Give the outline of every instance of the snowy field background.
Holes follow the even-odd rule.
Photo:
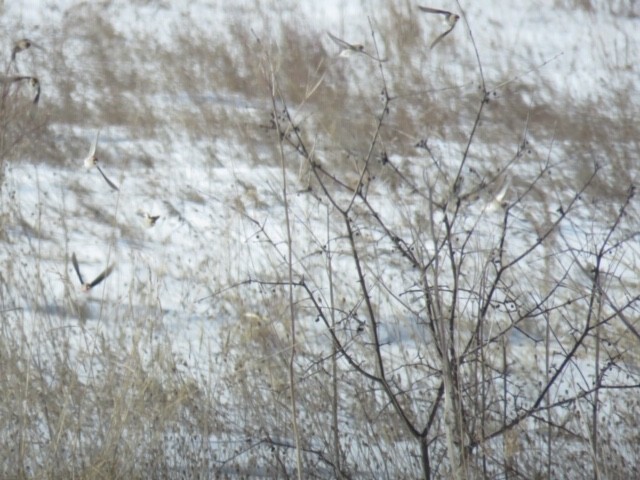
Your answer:
[[[0,137],[0,318],[2,478],[239,478],[296,476],[296,458],[290,399],[291,310],[297,314],[295,374],[304,478],[414,478],[427,475],[420,441],[406,430],[380,384],[363,376],[337,351],[321,313],[336,323],[333,331],[360,366],[373,373],[376,349],[385,361],[389,384],[416,424],[432,426],[426,439],[433,478],[453,476],[441,406],[436,411],[440,365],[432,360],[436,347],[419,274],[398,251],[401,245],[378,224],[374,210],[438,279],[443,292],[457,284],[455,305],[442,306],[443,318],[456,311],[456,346],[469,344],[475,335],[500,339],[461,357],[460,374],[467,380],[465,416],[487,420],[464,431],[473,452],[467,460],[474,478],[624,478],[637,473],[638,351],[638,201],[628,192],[638,181],[639,68],[638,27],[640,8],[635,2],[469,2],[456,28],[432,51],[427,46],[444,28],[437,18],[416,12],[416,2],[326,2],[3,2],[0,19],[5,75],[37,75],[43,91],[36,109],[28,84],[3,86]],[[352,200],[376,132],[366,176],[366,202],[356,201],[350,215],[376,315],[376,328],[368,317],[344,223],[323,192],[309,162],[294,150],[295,134],[280,144],[276,124],[288,125],[284,105],[318,163],[338,181],[327,182],[342,207]],[[505,182],[510,215],[502,262],[514,262],[492,299],[492,313],[480,315],[484,288],[492,283],[506,207],[491,199]],[[464,273],[434,269],[437,243],[467,252]],[[380,64],[363,55],[340,59],[327,31],[389,60]],[[88,293],[81,291],[70,261],[73,252],[89,280],[113,263],[114,273]],[[120,190],[112,191],[96,170],[85,171],[82,164],[99,129],[99,165]],[[530,406],[555,372],[559,372],[535,413],[500,430]],[[293,281],[300,284],[289,298],[286,212],[290,216]],[[25,36],[41,47],[23,51],[10,63],[12,44]],[[268,70],[273,68],[281,93],[274,116]],[[597,262],[606,296],[599,295],[589,271]],[[461,13],[456,2],[420,3]],[[154,227],[145,225],[144,213],[161,216]],[[594,313],[602,328],[582,327]],[[532,255],[516,260],[544,236]],[[384,87],[389,93],[389,112],[384,112]],[[456,219],[447,234],[445,216]],[[372,327],[380,344],[372,349]]]

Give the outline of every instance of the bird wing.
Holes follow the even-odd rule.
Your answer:
[[[35,78],[36,77],[24,76],[0,76],[0,83],[5,84],[9,83],[10,84],[26,80],[31,80]]]
[[[40,45],[30,40],[30,46],[44,51],[46,49]]]
[[[354,49],[354,46],[337,37],[333,35],[329,32],[327,30],[327,33],[332,40],[339,46],[343,48],[352,49]]]
[[[73,265],[81,285],[84,285],[84,283],[79,267],[75,253],[72,253],[72,263]]]
[[[40,83],[38,79],[35,77],[31,77],[31,82],[32,86],[36,89],[36,93],[35,97],[33,101],[34,104],[37,105],[40,97],[41,89]]]
[[[424,12],[429,13],[445,15],[451,15],[451,12],[446,11],[438,9],[430,8],[431,7],[418,6],[419,9]]]
[[[511,179],[510,177],[506,177],[503,181],[502,185],[500,187],[497,191],[497,192],[494,196],[494,200],[500,203],[504,200],[506,194],[509,188],[511,183]]]
[[[452,31],[455,26],[455,22],[450,28],[434,40],[435,41],[431,44],[430,49],[432,49],[445,37]]]
[[[377,61],[386,63],[387,59],[380,59],[368,53],[359,47],[348,43],[333,35],[329,32],[326,32],[329,36],[336,44],[342,48],[352,50],[365,55]]]
[[[113,182],[109,180],[105,174],[103,172],[99,165],[96,164],[96,167],[104,179],[113,190],[118,191],[119,191],[119,189]]]
[[[94,156],[95,155],[97,150],[97,146],[100,134],[100,130],[98,130],[96,134],[96,136],[91,148],[90,152],[87,158],[90,158]]]
[[[94,287],[100,283],[111,274],[113,270],[115,265],[113,264],[107,268],[99,275],[88,285],[89,289]]]
[[[381,59],[375,56],[370,54],[365,51],[363,51],[359,52],[367,56],[376,61],[381,62],[385,62],[389,60],[386,58]]]

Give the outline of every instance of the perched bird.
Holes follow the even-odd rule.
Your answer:
[[[13,46],[11,57],[11,61],[15,60],[17,54],[32,47],[44,50],[43,48],[32,41],[26,38],[19,40]]]
[[[345,57],[345,58],[357,53],[365,55],[377,61],[384,62],[387,60],[385,59],[380,59],[368,53],[364,50],[364,46],[360,44],[351,44],[333,35],[329,32],[327,32],[328,36],[340,47],[340,51],[338,54],[339,57]]]
[[[100,133],[99,129],[92,145],[89,155],[85,158],[84,162],[84,166],[86,169],[90,169],[95,166],[109,186],[115,191],[119,191],[119,189],[114,183],[110,181],[99,166],[98,163],[98,158],[96,153],[97,149],[97,145]]]
[[[430,49],[432,49],[446,36],[452,31],[460,17],[456,14],[444,10],[434,9],[429,7],[417,6],[422,11],[428,13],[443,15],[447,24],[449,28],[432,42]]]
[[[78,263],[75,253],[72,253],[72,263],[73,265],[81,285],[81,289],[86,292],[87,292],[100,283],[112,273],[114,266],[113,264],[108,267],[92,281],[85,283],[81,274]]]
[[[7,77],[3,76],[0,79],[0,83],[4,85],[18,82],[27,81],[32,88],[37,92],[34,98],[33,103],[37,105],[40,97],[41,89],[39,80],[37,77],[29,76],[11,76]]]

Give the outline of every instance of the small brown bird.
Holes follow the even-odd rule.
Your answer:
[[[111,188],[116,191],[119,191],[119,188],[111,181],[107,177],[99,166],[98,164],[97,149],[97,145],[100,133],[99,129],[90,151],[88,156],[84,160],[84,167],[87,169],[91,169],[92,167],[96,167],[104,179]]]
[[[432,49],[445,37],[452,31],[460,17],[456,14],[454,14],[448,11],[436,9],[428,7],[418,6],[421,11],[428,13],[443,15],[446,23],[450,27],[432,42],[430,49]]]
[[[364,46],[360,44],[351,44],[333,35],[329,32],[327,32],[328,36],[340,47],[340,51],[338,54],[339,57],[343,57],[345,58],[357,53],[365,55],[371,58],[376,61],[384,62],[388,60],[384,59],[380,59],[368,53],[364,50]]]
[[[72,263],[77,275],[81,285],[81,289],[86,292],[90,291],[94,287],[96,286],[109,276],[112,273],[114,266],[113,264],[108,267],[91,282],[84,282],[83,278],[80,271],[77,259],[75,253],[72,253]]]
[[[34,42],[26,38],[19,40],[13,46],[11,57],[11,61],[15,60],[17,54],[32,47],[44,50],[43,48]]]
[[[12,76],[6,77],[2,76],[0,79],[0,84],[10,84],[18,82],[27,81],[32,88],[37,92],[34,98],[33,103],[37,105],[40,97],[41,89],[39,80],[37,77],[29,76]]]

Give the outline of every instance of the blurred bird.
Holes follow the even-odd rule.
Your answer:
[[[87,292],[100,283],[105,279],[112,273],[114,266],[113,264],[108,267],[92,281],[85,283],[81,274],[78,263],[75,253],[72,253],[72,263],[73,265],[81,285],[81,289],[86,292]]]
[[[434,40],[430,47],[432,49],[446,36],[452,31],[460,17],[456,14],[444,10],[434,9],[429,7],[417,6],[422,11],[428,13],[443,15],[446,23],[449,27],[447,30]]]
[[[99,166],[98,163],[98,158],[96,153],[97,149],[97,145],[100,133],[99,129],[92,145],[89,155],[85,158],[84,162],[84,166],[86,169],[90,169],[95,166],[109,186],[115,191],[119,191],[119,189],[114,183],[110,181]]]
[[[39,80],[37,77],[31,77],[30,76],[29,83],[34,90],[36,90],[36,94],[34,98],[33,103],[35,105],[37,105],[39,101],[41,90],[41,88]]]
[[[150,228],[154,226],[160,217],[159,215],[152,215],[147,212],[140,212],[140,214],[143,218],[147,226]]]
[[[11,57],[11,61],[15,60],[17,54],[32,47],[44,50],[41,46],[26,38],[19,40],[13,46]]]
[[[502,183],[493,195],[493,198],[487,204],[485,208],[486,211],[495,211],[501,208],[504,208],[507,204],[504,199],[511,184],[511,180],[510,177],[505,177],[502,182]]]
[[[362,54],[367,56],[371,58],[376,61],[384,62],[388,60],[384,59],[380,59],[368,53],[364,50],[364,46],[360,44],[351,44],[333,35],[329,32],[327,32],[328,36],[340,47],[340,51],[338,54],[339,57],[343,57],[347,58],[354,54]]]
[[[41,89],[39,80],[37,77],[29,76],[12,76],[8,77],[2,76],[0,79],[0,83],[4,85],[24,81],[28,81],[29,85],[37,92],[34,98],[33,103],[37,105],[40,97]]]

